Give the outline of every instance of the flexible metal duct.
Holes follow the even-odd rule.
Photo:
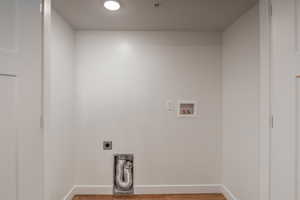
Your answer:
[[[116,172],[116,183],[119,188],[123,190],[128,190],[132,187],[133,181],[132,167],[132,163],[133,162],[122,159],[120,159],[117,161]]]

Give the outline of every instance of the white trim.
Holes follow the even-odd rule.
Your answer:
[[[298,200],[299,194],[299,179],[298,181],[299,175],[299,156],[299,138],[298,134],[296,134],[295,135],[295,149],[296,147],[295,155],[296,153],[295,160],[296,160],[295,165],[295,199]],[[296,122],[300,121],[299,120],[299,113],[298,115],[299,107],[299,92],[298,94],[299,88],[299,77],[296,77],[296,84],[295,88],[296,100],[296,114],[295,119],[296,117]],[[296,125],[296,133],[298,133],[299,129],[299,127],[300,126]]]
[[[221,188],[221,193],[225,196],[226,200],[238,200],[238,198],[234,196],[234,195],[226,186],[222,185]]]
[[[113,185],[76,185],[73,187],[72,194],[73,195],[81,195],[87,194],[99,195],[108,195],[112,194],[113,187],[111,186]]]
[[[227,189],[225,190],[226,187],[220,184],[202,184],[200,185],[139,185],[135,186],[135,194],[200,194],[219,193],[223,193],[224,195],[225,196],[229,194],[233,194]],[[72,198],[76,195],[92,194],[95,195],[108,195],[112,194],[113,189],[112,185],[74,185],[68,193],[63,199],[64,200],[72,200]],[[227,199],[230,200],[238,200],[236,199]]]
[[[259,200],[270,200],[270,165],[271,161],[270,148],[271,128],[270,124],[272,115],[271,112],[271,80],[270,76],[271,72],[271,9],[270,11],[271,1],[269,0],[260,0],[259,5],[260,43],[260,91],[259,124],[259,131],[260,135],[259,140],[259,171],[260,169],[259,178]]]
[[[64,200],[72,200],[72,198],[76,195],[73,191],[75,190],[75,186],[73,186],[63,199]]]
[[[296,54],[298,54],[299,56],[300,52],[300,40],[299,36],[300,34],[299,29],[300,29],[299,25],[300,23],[299,21],[300,17],[299,13],[300,11],[298,10],[300,7],[300,0],[295,0],[294,4],[295,2],[295,35],[296,43],[295,41],[296,47]]]
[[[220,189],[221,185],[217,184],[209,184],[207,185],[139,185],[135,187],[135,193],[138,194],[190,194],[201,193],[205,194],[212,193],[221,193]]]

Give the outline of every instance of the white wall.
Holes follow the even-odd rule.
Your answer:
[[[222,125],[222,182],[236,195],[238,199],[245,200],[250,200],[259,199],[259,130],[259,32],[258,7],[256,6],[246,13],[223,33],[222,62],[223,66],[222,73],[223,100]]]
[[[45,146],[45,200],[55,200],[62,199],[66,194],[74,183],[74,160],[73,141],[74,95],[74,83],[73,79],[74,75],[74,55],[75,35],[71,27],[53,10],[51,20],[52,20],[51,31],[51,41],[50,62],[45,79],[46,88],[45,111],[46,111]]]
[[[77,93],[79,118],[78,125],[78,133],[76,146],[77,152],[76,184],[83,185],[112,185],[112,161],[114,153],[135,153],[135,184],[139,185],[180,184],[201,184],[220,183],[220,160],[221,90],[221,37],[219,33],[165,32],[113,32],[81,31],[77,34],[76,44],[77,52]],[[176,118],[176,112],[167,112],[166,105],[167,99],[176,102],[180,100],[197,100],[199,115],[195,118]],[[113,151],[102,151],[101,142],[105,140],[113,140]]]

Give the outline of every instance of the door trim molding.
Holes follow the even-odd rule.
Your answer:
[[[298,171],[299,165],[299,138],[298,134],[299,128],[297,124],[297,123],[299,120],[299,113],[298,115],[299,105],[298,103],[299,99],[299,92],[298,94],[299,88],[298,84],[300,77],[300,75],[296,75],[295,86],[295,99],[296,97],[295,106],[296,111],[295,118],[296,123],[295,132],[295,199],[297,200],[299,196],[299,179],[298,181],[299,175],[299,169]]]
[[[295,45],[296,54],[300,54],[300,26],[299,28],[300,22],[300,14],[299,16],[300,10],[299,12],[300,6],[300,0],[296,0],[294,1],[295,5],[294,4],[295,8],[295,38],[296,42],[295,40],[296,47]]]
[[[270,200],[270,187],[271,179],[270,175],[271,159],[271,147],[270,143],[271,139],[271,126],[270,120],[272,115],[271,112],[271,14],[271,0],[260,0],[259,3],[260,44],[260,103],[259,114],[260,112],[259,123],[260,128],[259,130],[260,134],[259,143],[260,143],[259,148],[259,167],[260,171],[259,180],[259,189],[260,193],[259,196],[260,200]]]

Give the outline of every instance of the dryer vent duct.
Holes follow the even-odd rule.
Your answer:
[[[133,164],[134,158],[132,154],[118,154],[114,156],[114,182],[113,193],[116,194],[132,194],[134,193],[133,180],[133,172],[134,172],[133,168]]]

